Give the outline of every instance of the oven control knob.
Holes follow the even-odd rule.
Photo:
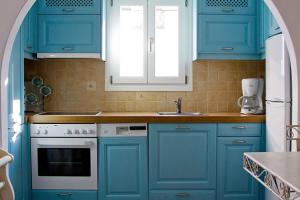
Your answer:
[[[80,134],[80,131],[76,129],[74,131],[73,129],[73,134]]]
[[[91,130],[86,131],[89,133],[87,134],[94,134],[94,132],[95,131]]]
[[[42,132],[39,130],[37,130],[36,133],[38,135]]]
[[[82,132],[80,133],[86,135],[88,133],[87,130],[83,129],[81,130]]]
[[[43,130],[42,133],[42,134],[47,135],[48,133],[48,131],[47,130]]]

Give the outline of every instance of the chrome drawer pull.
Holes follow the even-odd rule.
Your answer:
[[[191,130],[191,128],[186,126],[177,126],[176,129],[179,130]]]
[[[232,47],[225,47],[220,50],[222,50],[227,51],[231,51],[235,49]]]
[[[234,9],[228,9],[230,8],[226,9],[222,9],[222,12],[228,12],[226,13],[230,12],[234,12]]]
[[[68,47],[63,47],[62,50],[66,51],[70,51],[74,50],[74,48]]]
[[[72,193],[58,193],[55,195],[62,197],[72,196]]]
[[[185,192],[182,192],[174,194],[178,197],[183,198],[190,196],[190,194]]]
[[[246,129],[248,127],[244,126],[234,126],[231,128],[236,129]]]
[[[279,30],[280,28],[281,27],[276,27],[275,30]]]
[[[74,12],[74,9],[70,8],[65,8],[61,10],[64,12]]]
[[[29,45],[28,46],[27,44],[27,48],[30,49],[33,47]]]
[[[248,143],[244,140],[235,140],[231,142],[234,144],[244,144]]]

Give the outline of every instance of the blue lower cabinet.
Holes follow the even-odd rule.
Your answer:
[[[64,190],[32,190],[32,200],[97,200],[97,191],[82,191],[78,190],[74,191]]]
[[[163,189],[214,189],[216,184],[216,124],[149,124],[149,183],[150,190]]]
[[[100,49],[101,43],[100,44],[101,32],[101,24],[100,15],[39,15],[38,26],[39,24],[39,29],[38,52],[41,53],[100,53]]]
[[[259,183],[248,174],[243,168],[243,154],[246,152],[257,152],[261,151],[261,137],[220,137],[218,138],[217,169],[217,200],[258,200],[260,196],[260,192]]]
[[[100,138],[99,145],[100,143],[99,156],[99,184],[99,200],[148,200],[148,164],[147,137],[116,137],[114,138]]]
[[[186,200],[184,199],[191,200],[216,200],[216,196],[215,191],[209,191],[203,190],[205,191],[199,190],[162,190],[160,191],[150,191],[149,195],[149,199],[152,200]]]

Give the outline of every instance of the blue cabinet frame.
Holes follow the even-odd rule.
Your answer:
[[[37,3],[35,3],[26,16],[23,22],[22,27],[24,43],[25,58],[31,59],[35,56],[31,55],[34,53],[37,53],[37,36],[38,38],[37,30],[38,32],[37,25]]]
[[[148,152],[147,137],[115,137],[113,138],[100,138],[99,145],[99,174],[99,200],[148,200]]]

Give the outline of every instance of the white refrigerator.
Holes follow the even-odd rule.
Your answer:
[[[291,125],[291,77],[290,62],[287,48],[282,34],[281,34],[270,37],[266,42],[266,151],[271,152],[283,152],[289,150],[289,146],[286,141],[286,125]],[[270,193],[266,191],[266,200],[273,200],[278,199]]]

